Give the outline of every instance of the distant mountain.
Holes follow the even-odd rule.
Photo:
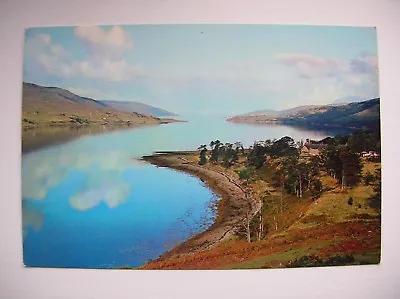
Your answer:
[[[347,103],[360,102],[364,101],[367,99],[357,96],[347,96],[349,97],[345,97],[337,99],[332,102],[335,104]]]
[[[124,112],[134,112],[139,113],[144,115],[148,115],[156,117],[168,117],[177,116],[177,115],[171,112],[153,106],[138,102],[118,101],[113,101],[106,100],[102,101],[98,101],[105,105],[113,108],[116,110]]]
[[[104,102],[85,97],[79,96],[69,91],[56,87],[46,87],[30,83],[23,83],[22,114],[22,127],[33,127],[45,125],[49,126],[98,124],[107,125],[120,125],[125,124],[129,125],[144,124],[156,124],[174,121],[170,119],[163,119],[135,112],[128,112],[119,110],[105,104]]]
[[[379,130],[380,124],[380,98],[370,100],[346,104],[326,105],[314,105],[297,107],[277,112],[271,115],[269,114],[263,114],[253,115],[255,114],[245,115],[247,114],[232,117],[227,119],[230,122],[245,123],[258,123],[256,124],[278,123],[298,125],[321,126],[349,127],[358,128],[366,128],[375,130]]]
[[[300,106],[279,111],[273,110],[271,109],[259,110],[247,113],[232,117],[229,119],[239,119],[245,117],[252,117],[257,118],[261,116],[263,119],[266,115],[269,118],[274,118],[287,116],[292,115],[294,115],[303,111],[306,111],[310,109],[314,109],[318,107],[322,107],[324,105],[308,105],[304,106]]]
[[[259,110],[251,112],[244,114],[242,114],[248,116],[259,115],[278,115],[279,111],[274,110],[270,109],[266,109],[264,110]]]

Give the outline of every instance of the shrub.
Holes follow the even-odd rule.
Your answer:
[[[365,213],[361,213],[363,214],[359,214],[355,217],[358,219],[376,219],[380,217],[378,216],[372,215]]]
[[[252,171],[250,169],[246,168],[246,169],[240,171],[239,174],[240,179],[249,179],[251,176],[252,175]]]
[[[23,118],[23,121],[26,122],[30,124],[34,124],[34,122],[26,118]]]
[[[329,259],[324,262],[324,266],[338,266],[351,264],[355,262],[355,260],[353,256],[351,255],[336,255],[329,258]]]
[[[337,266],[354,264],[355,260],[353,256],[351,255],[338,255],[332,256],[326,260],[321,260],[318,256],[312,255],[308,255],[310,256],[304,256],[299,259],[290,262],[287,266],[288,268],[303,267],[310,267],[333,266]]]
[[[318,257],[314,255],[310,255],[308,256],[304,256],[299,259],[289,262],[290,263],[286,266],[289,268],[302,267],[318,267],[323,266],[323,261]]]
[[[90,122],[86,119],[82,118],[78,116],[72,116],[70,117],[71,121],[71,122],[76,123],[83,124],[85,123],[86,124]]]
[[[369,184],[370,186],[372,182],[373,183],[375,180],[376,179],[374,175],[369,172],[365,175],[364,180],[364,184],[368,186]]]
[[[205,154],[203,155],[202,153],[200,156],[200,159],[198,163],[200,165],[205,165],[207,162],[207,158]]]
[[[319,198],[322,194],[323,189],[322,182],[318,179],[314,179],[312,186],[313,186],[311,190],[312,199],[315,200]]]
[[[368,200],[368,203],[371,208],[377,209],[381,209],[381,194],[379,193],[375,195],[370,197]]]
[[[353,199],[351,196],[348,200],[348,204],[350,205],[353,205]]]

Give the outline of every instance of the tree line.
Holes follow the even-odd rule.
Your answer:
[[[244,149],[242,143],[223,143],[219,140],[211,141],[208,147],[205,143],[199,147],[199,164],[203,165],[207,163],[218,163],[228,168],[236,164],[240,156],[244,156],[246,160],[246,166],[257,170],[272,162],[276,165],[273,177],[273,183],[276,187],[280,187],[287,193],[301,198],[305,192],[310,192],[313,198],[318,198],[322,192],[322,184],[320,180],[320,172],[324,171],[330,176],[336,179],[342,190],[349,186],[355,186],[360,182],[362,169],[360,153],[364,151],[372,151],[380,153],[380,138],[375,133],[368,131],[356,131],[347,136],[328,137],[319,141],[308,140],[309,144],[323,144],[324,146],[319,155],[306,157],[301,157],[301,148],[305,146],[303,142],[296,142],[293,138],[286,136],[276,140],[257,141],[249,149]],[[244,176],[249,177],[248,171]]]
[[[198,149],[200,152],[200,157],[199,164],[202,165],[206,164],[208,162],[216,163],[220,162],[226,167],[230,167],[235,164],[238,160],[240,154],[244,156],[244,148],[241,142],[237,142],[233,144],[231,143],[227,143],[223,144],[220,140],[210,141],[210,156],[211,157],[207,158],[208,149],[206,144],[200,146]]]

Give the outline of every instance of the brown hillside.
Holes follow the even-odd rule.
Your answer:
[[[22,123],[23,127],[51,126],[99,124],[107,125],[136,124],[156,124],[164,122],[169,122],[172,120],[161,120],[155,117],[144,115],[134,112],[122,112],[108,106],[101,102],[89,98],[81,97],[61,88],[51,87],[45,87],[28,83],[23,83],[22,114]]]

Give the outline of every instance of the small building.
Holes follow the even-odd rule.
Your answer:
[[[369,152],[364,151],[360,153],[360,156],[364,158],[378,158],[379,156],[379,154],[373,151],[367,151]]]
[[[322,151],[328,146],[324,144],[312,143],[307,142],[301,147],[300,151],[300,155],[303,156],[314,156],[319,155],[323,152]]]

